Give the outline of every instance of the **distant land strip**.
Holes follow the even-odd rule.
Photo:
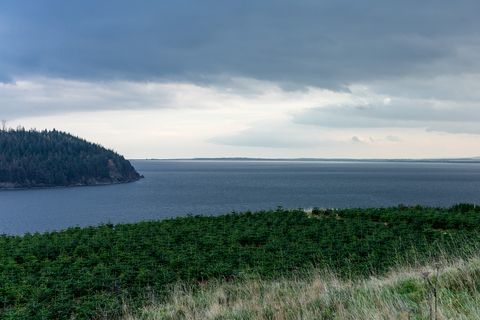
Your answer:
[[[287,161],[310,162],[415,162],[438,163],[480,163],[480,157],[450,158],[424,158],[419,159],[409,158],[398,158],[392,159],[374,158],[370,159],[342,158],[261,158],[239,157],[213,157],[211,158],[204,157],[200,158],[158,158],[136,159],[130,159],[133,160],[144,160],[167,161]]]

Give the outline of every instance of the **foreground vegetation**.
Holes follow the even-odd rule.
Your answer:
[[[137,180],[141,177],[126,159],[114,152],[66,133],[58,131],[45,131],[26,130],[20,128],[16,130],[0,130],[0,188],[22,188],[104,184],[126,182]]]
[[[323,270],[318,270],[292,278],[283,278],[271,281],[258,278],[248,278],[233,282],[216,281],[200,287],[193,287],[178,285],[173,288],[172,293],[164,303],[153,300],[140,311],[132,314],[127,311],[124,320],[134,320],[223,319],[302,319],[306,320],[333,319],[369,320],[378,319],[480,319],[480,257],[474,256],[467,260],[450,261],[444,258],[434,264],[415,268],[405,267],[394,271],[383,277],[373,277],[363,280],[345,280]]]
[[[152,222],[68,229],[64,231],[20,236],[0,236],[0,319],[56,319],[115,318],[124,315],[123,307],[128,300],[129,309],[134,310],[145,305],[153,293],[160,302],[170,297],[172,284],[180,283],[197,288],[218,278],[232,282],[253,274],[267,281],[290,277],[312,269],[331,270],[342,279],[357,279],[385,273],[398,264],[423,263],[437,258],[440,252],[449,257],[454,257],[470,248],[476,248],[480,242],[480,208],[472,205],[458,205],[451,208],[398,207],[392,208],[329,210],[278,210],[253,213],[232,214],[216,217],[196,216]]]

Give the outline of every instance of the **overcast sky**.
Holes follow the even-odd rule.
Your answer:
[[[11,127],[22,125],[28,128],[64,130],[102,144],[131,158],[212,157],[239,156],[262,157],[316,157],[405,158],[479,156],[480,150],[480,1],[407,0],[399,1],[244,0],[240,1],[181,0],[169,1],[84,0],[80,1],[50,0],[1,0],[0,5],[0,118],[6,119]]]

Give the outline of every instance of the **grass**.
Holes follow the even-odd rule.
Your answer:
[[[269,280],[258,277],[247,277],[232,281],[214,281],[197,286],[176,285],[167,299],[161,302],[151,295],[151,303],[134,314],[125,309],[124,320],[189,319],[223,319],[356,319],[480,319],[480,255],[474,255],[467,259],[457,259],[452,261],[447,258],[422,267],[416,266],[398,268],[383,276],[352,280],[337,277],[334,273],[320,270],[313,270],[307,274],[298,275],[292,278],[283,278],[276,280]]]

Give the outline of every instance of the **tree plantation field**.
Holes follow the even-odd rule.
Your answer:
[[[194,216],[160,221],[118,225],[107,224],[88,228],[73,228],[58,232],[0,237],[0,319],[58,319],[113,318],[121,316],[123,302],[128,301],[130,308],[141,307],[153,293],[158,298],[167,297],[173,285],[179,282],[201,286],[213,279],[220,279],[228,282],[245,275],[254,274],[266,279],[285,277],[313,268],[328,269],[344,278],[360,278],[375,274],[382,274],[400,263],[430,261],[438,255],[453,255],[480,243],[480,208],[470,205],[458,205],[451,208],[399,207],[391,208],[326,210],[316,209],[309,211],[280,209],[271,211],[236,213],[216,217]]]

